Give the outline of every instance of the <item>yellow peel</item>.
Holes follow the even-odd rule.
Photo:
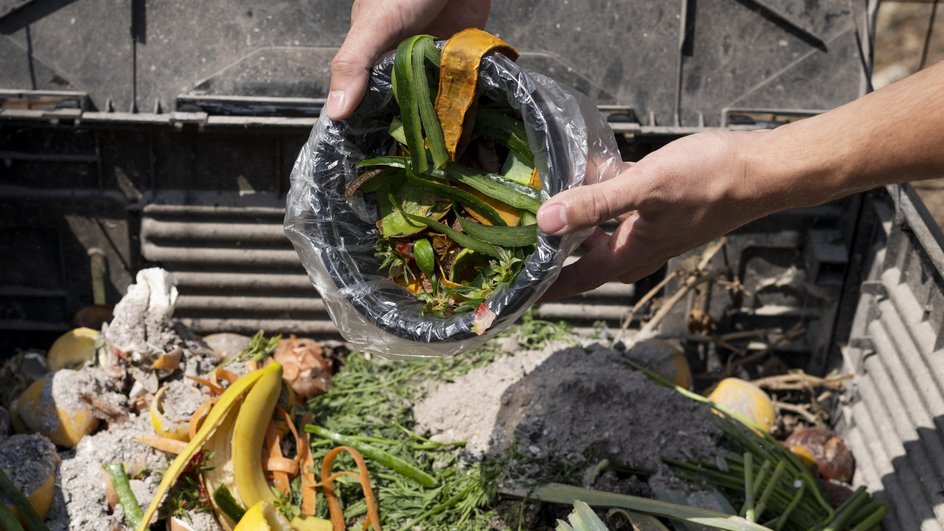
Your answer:
[[[74,368],[79,367],[85,363],[94,359],[96,342],[99,336],[99,331],[87,328],[76,328],[64,334],[57,339],[50,348],[47,355],[47,364],[51,372],[64,368]]]
[[[265,427],[272,417],[280,394],[282,382],[282,369],[280,364],[274,362],[263,368],[264,374],[246,395],[236,420],[232,443],[232,457],[238,499],[247,507],[255,506],[259,501],[272,502],[276,500],[264,476],[262,457],[263,444],[265,439]]]
[[[12,406],[11,416],[29,430],[42,434],[61,447],[72,448],[86,435],[93,432],[98,426],[100,421],[93,414],[90,406],[84,402],[75,403],[70,407],[56,402],[53,393],[56,375],[64,375],[68,368],[55,373],[49,373],[29,386],[14,402]]]
[[[498,51],[514,59],[518,58],[518,51],[497,37],[479,29],[470,28],[458,32],[446,42],[441,54],[440,80],[435,105],[436,113],[441,123],[445,145],[451,159],[455,159],[457,147],[462,136],[467,112],[475,100],[479,66],[483,56],[492,51]]]
[[[292,527],[285,520],[275,509],[270,502],[260,501],[249,508],[244,515],[234,530],[235,531],[292,531]]]
[[[44,519],[48,513],[56,491],[55,485],[57,467],[55,465],[41,486],[31,493],[29,493],[27,498],[30,505],[41,519]],[[15,516],[19,517],[18,509],[14,505],[9,505],[8,508]],[[57,464],[59,460],[58,454],[53,454]]]
[[[163,397],[168,387],[162,386],[155,394],[150,404],[150,419],[156,433],[160,436],[186,442],[188,439],[188,427],[187,423],[175,423],[165,420],[162,413],[162,407]]]
[[[169,353],[163,354],[156,360],[152,364],[150,368],[156,370],[172,371],[177,369],[180,364],[182,356],[182,350],[176,350]]]
[[[239,405],[258,381],[268,375],[275,374],[281,380],[281,366],[275,362],[259,370],[249,373],[230,386],[221,396],[194,437],[186,447],[174,460],[165,473],[146,512],[145,512],[137,531],[146,531],[160,506],[163,497],[179,477],[189,462],[204,446],[220,425],[230,413],[240,410]]]
[[[759,432],[769,432],[776,423],[777,415],[773,404],[767,394],[754,384],[735,378],[724,378],[707,398],[711,401],[725,407],[742,416],[742,422]]]
[[[207,492],[212,493],[220,486],[225,486],[232,494],[236,495],[236,486],[234,476],[234,463],[232,457],[232,438],[237,415],[228,415],[217,429],[215,434],[206,445],[209,457],[206,463],[207,470],[202,473],[202,478]],[[226,530],[232,530],[237,523],[228,518],[216,503],[214,497],[210,495],[210,501],[214,507],[214,511],[221,526]]]

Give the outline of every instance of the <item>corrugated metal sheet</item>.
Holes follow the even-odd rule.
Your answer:
[[[843,408],[841,428],[857,458],[857,483],[863,484],[889,504],[889,515],[882,524],[889,530],[944,530],[944,352],[941,348],[941,319],[938,313],[944,291],[942,269],[932,255],[940,250],[941,235],[933,228],[928,232],[927,222],[906,189],[892,188],[891,193],[895,203],[886,207],[881,204],[870,205],[878,218],[878,254],[869,274],[856,313],[848,346],[843,351],[846,369],[856,373],[851,401]]]
[[[337,333],[317,293],[311,286],[294,250],[282,231],[283,209],[278,207],[241,207],[151,204],[144,207],[141,222],[141,250],[143,258],[175,273],[180,293],[175,315],[200,334],[222,331],[252,333],[261,328],[271,333],[281,332],[336,338]],[[617,327],[633,301],[633,285],[610,283],[573,299],[543,305],[537,308],[537,317],[552,320],[566,320],[583,332],[602,321],[609,327]]]

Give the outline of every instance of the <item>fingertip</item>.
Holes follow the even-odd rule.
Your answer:
[[[346,109],[345,105],[346,101],[346,94],[344,90],[331,90],[326,101],[324,109],[327,116],[333,120],[339,120],[347,117]]]
[[[331,62],[331,78],[328,94],[323,111],[330,119],[339,120],[347,118],[354,112],[364,96],[369,82],[371,66],[375,60],[375,53],[353,51],[346,41],[342,48]]]
[[[560,202],[553,202],[542,205],[539,209],[537,215],[537,222],[540,229],[547,234],[554,235],[558,235],[564,232],[567,227],[567,205]]]

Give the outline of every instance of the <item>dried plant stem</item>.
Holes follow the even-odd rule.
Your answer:
[[[640,332],[643,336],[654,331],[675,306],[681,300],[693,289],[699,285],[713,280],[717,277],[717,273],[705,271],[711,260],[725,245],[726,239],[722,237],[710,243],[705,249],[695,270],[689,274],[682,286],[666,300],[662,304],[657,312],[643,327]]]
[[[753,380],[752,383],[760,387],[771,390],[780,391],[791,391],[808,390],[811,388],[822,387],[830,389],[834,391],[842,391],[844,382],[852,378],[853,374],[842,374],[823,377],[819,377],[807,374],[801,371],[796,371],[788,374],[772,376]]]
[[[806,406],[799,405],[778,401],[772,401],[775,408],[787,411],[800,415],[808,422],[813,425],[821,425],[822,421],[819,417],[808,410]]]

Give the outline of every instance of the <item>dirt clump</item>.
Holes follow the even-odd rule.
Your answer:
[[[500,358],[487,366],[473,370],[452,382],[439,384],[413,410],[419,430],[431,433],[436,440],[466,440],[470,459],[514,456],[514,482],[535,479],[546,472],[548,463],[566,466],[570,464],[607,462],[657,475],[666,471],[662,458],[686,460],[711,457],[721,437],[708,408],[658,384],[625,364],[625,353],[592,344],[587,347],[551,347]],[[607,482],[610,490],[631,492],[645,490],[642,486],[623,483],[603,473],[591,473],[584,483]]]
[[[200,405],[210,398],[209,392],[204,388],[189,380],[173,380],[166,384],[167,388],[163,397],[163,416],[173,422],[187,422]]]

